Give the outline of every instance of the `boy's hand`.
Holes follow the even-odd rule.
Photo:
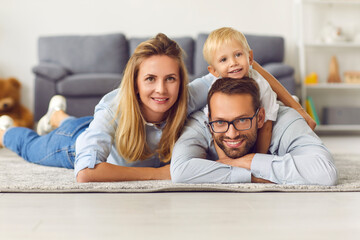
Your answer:
[[[302,108],[300,109],[298,109],[298,111],[306,121],[308,125],[309,125],[312,130],[314,130],[317,124],[316,123],[312,117],[311,119],[311,116]]]

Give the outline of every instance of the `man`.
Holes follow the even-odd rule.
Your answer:
[[[281,106],[278,113],[278,117],[274,124],[271,144],[269,150],[270,154],[262,154],[252,153],[257,137],[258,129],[263,126],[265,113],[260,103],[259,89],[255,81],[249,78],[238,79],[224,78],[216,81],[210,89],[208,97],[209,117],[200,111],[193,114],[188,121],[181,136],[178,140],[173,150],[171,164],[171,176],[173,182],[196,183],[245,183],[254,182],[288,184],[305,184],[334,185],[337,179],[337,175],[332,156],[329,151],[300,115],[293,109]]]

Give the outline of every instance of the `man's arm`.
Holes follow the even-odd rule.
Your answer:
[[[198,119],[190,118],[187,123],[182,134],[175,144],[172,155],[171,166],[170,165],[171,178],[173,182],[192,183],[230,183],[251,182],[251,174],[249,170],[241,168],[234,167],[211,160],[207,159],[211,154],[215,159],[217,156],[215,150],[211,148],[211,136],[207,128],[203,122],[206,118],[204,114],[198,111],[195,115]]]

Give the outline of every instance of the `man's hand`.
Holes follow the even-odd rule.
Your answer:
[[[217,162],[232,166],[237,167],[244,168],[250,170],[251,168],[251,163],[253,158],[255,154],[253,153],[252,153],[236,159],[227,158],[229,157],[218,159]]]
[[[228,157],[217,160],[217,162],[221,163],[235,167],[245,168],[246,169],[251,170],[251,163],[253,158],[255,154],[253,153],[249,154],[248,154],[240,158],[234,159],[228,158]],[[273,182],[264,179],[253,177],[255,176],[251,175],[251,182],[254,183],[271,183]]]
[[[272,182],[264,179],[253,177],[255,176],[251,175],[251,182],[254,183],[274,183]]]

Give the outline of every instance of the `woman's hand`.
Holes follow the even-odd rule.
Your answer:
[[[95,168],[86,168],[80,171],[77,176],[77,182],[103,182],[126,181],[132,181],[155,180],[171,180],[170,171],[170,163],[164,166],[159,168],[151,167],[128,167],[120,166],[112,164],[105,162],[96,165]]]
[[[162,167],[158,168],[158,174],[157,178],[160,180],[171,180],[170,169],[170,164],[168,164]]]

